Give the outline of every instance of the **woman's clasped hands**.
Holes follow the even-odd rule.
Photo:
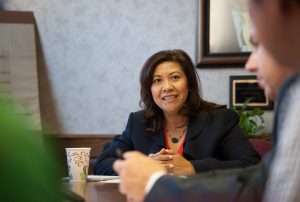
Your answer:
[[[195,170],[191,162],[185,159],[184,157],[170,149],[165,149],[163,148],[158,152],[154,154],[149,154],[149,157],[154,160],[158,162],[166,168],[169,174],[178,175],[190,175],[195,174]]]

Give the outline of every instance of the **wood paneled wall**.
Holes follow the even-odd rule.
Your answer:
[[[0,96],[3,95],[8,99],[4,101],[13,102],[15,105],[15,113],[21,116],[24,116],[29,119],[29,124],[31,125],[32,129],[40,131],[41,129],[40,107],[39,100],[37,69],[36,47],[35,24],[34,17],[32,12],[14,11],[0,11],[0,87]]]

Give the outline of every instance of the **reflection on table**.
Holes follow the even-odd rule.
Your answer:
[[[101,201],[110,202],[114,202],[118,201],[119,202],[126,201],[126,197],[119,192],[118,187],[119,183],[113,183],[93,182],[89,182],[85,183],[66,183],[65,185],[72,191],[76,193],[85,199],[86,202],[97,202]]]

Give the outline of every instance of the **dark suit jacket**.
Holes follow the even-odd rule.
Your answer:
[[[201,201],[206,202],[258,202],[262,200],[263,192],[266,181],[272,153],[270,153],[264,157],[264,161],[257,165],[244,168],[221,170],[216,170],[201,174],[187,177],[185,179],[172,176],[166,175],[158,179],[146,197],[145,202],[157,202],[161,201],[166,202],[197,202]]]
[[[186,138],[184,144],[183,156],[193,164],[196,172],[202,172],[214,169],[220,169],[242,167],[257,164],[260,160],[260,156],[245,137],[238,124],[238,116],[234,111],[224,108],[220,108],[208,111],[201,111],[195,120],[190,120],[187,131]],[[115,152],[117,147],[124,151],[133,150],[137,150],[142,152],[147,155],[151,153],[155,153],[166,147],[165,138],[163,129],[157,134],[150,134],[145,130],[150,126],[144,121],[143,114],[143,110],[130,114],[126,128],[122,135],[115,138],[104,150],[99,156],[94,167],[94,173],[98,175],[113,175],[117,174],[113,171],[112,166],[113,162],[117,159]]]

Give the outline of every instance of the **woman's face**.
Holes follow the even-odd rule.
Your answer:
[[[153,79],[151,87],[151,91],[153,99],[157,106],[161,108],[165,115],[177,114],[184,104],[187,98],[188,94],[188,83],[187,78],[181,67],[178,63],[170,61],[161,63],[157,66],[153,74]]]

